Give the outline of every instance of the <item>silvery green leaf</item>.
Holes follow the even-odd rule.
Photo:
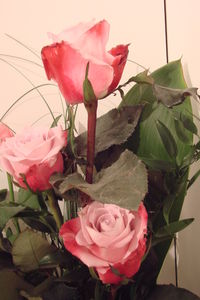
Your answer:
[[[124,208],[137,210],[140,203],[144,198],[146,194],[148,189],[147,180],[147,172],[144,164],[138,159],[136,155],[131,152],[127,150],[120,155],[119,159],[115,162],[109,167],[101,170],[94,178],[94,184],[89,184],[83,180],[80,174],[74,173],[66,177],[66,178],[61,175],[57,174],[53,175],[50,180],[51,183],[54,187],[57,192],[64,197],[69,189],[77,189],[87,195],[92,199],[104,203],[108,203],[115,204]]]
[[[158,102],[161,102],[166,106],[170,108],[174,106],[182,103],[186,98],[186,97],[191,96],[196,97],[197,95],[197,88],[196,88],[176,89],[163,86],[156,84],[154,84],[153,87],[153,91],[156,98]]]
[[[127,141],[129,137],[134,131],[135,127],[136,127],[140,117],[142,110],[144,106],[142,105],[137,105],[133,106],[128,106],[118,109],[114,109],[97,119],[96,134],[96,140],[95,150],[96,154],[105,150],[109,148],[114,145],[120,145]],[[85,132],[78,136],[75,140],[77,151],[77,156],[86,156],[87,148],[87,132]]]

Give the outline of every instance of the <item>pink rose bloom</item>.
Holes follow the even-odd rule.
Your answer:
[[[62,236],[66,249],[78,258],[89,267],[94,267],[103,283],[117,284],[123,280],[123,275],[129,278],[133,276],[139,269],[141,261],[146,249],[146,239],[145,235],[147,231],[147,213],[143,203],[140,204],[138,211],[131,211],[112,204],[104,204],[96,202],[94,202],[84,207],[79,213],[79,217],[73,219],[66,222],[60,229],[60,235]],[[110,266],[119,272],[122,276],[115,275]]]
[[[13,133],[9,127],[4,124],[5,123],[0,122],[0,144],[7,139],[5,138],[8,138],[13,136]]]
[[[58,35],[49,34],[52,39],[54,44],[47,46],[42,49],[42,57],[46,73],[49,80],[54,79],[57,83],[67,103],[74,104],[83,102],[83,83],[85,76],[86,66],[89,61],[89,72],[88,77],[92,84],[95,94],[98,99],[103,97],[112,92],[117,86],[121,78],[128,54],[128,45],[119,45],[109,51],[105,50],[109,35],[109,24],[104,20],[96,24],[93,22],[85,23],[81,23],[64,31]]]
[[[11,137],[0,144],[0,167],[12,175],[14,179],[21,187],[26,188],[23,178],[21,174],[25,175],[27,183],[33,191],[42,191],[51,188],[49,181],[50,176],[55,172],[63,172],[63,159],[60,150],[67,144],[67,134],[60,126],[49,129],[50,128],[27,128],[22,132],[17,134],[13,137]]]

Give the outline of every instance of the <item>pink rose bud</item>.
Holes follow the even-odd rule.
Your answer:
[[[120,45],[106,52],[106,46],[109,35],[109,24],[104,20],[96,24],[94,22],[86,23],[81,23],[76,26],[64,31],[58,35],[49,34],[53,40],[54,44],[47,46],[42,49],[42,57],[46,73],[49,80],[54,79],[57,83],[67,103],[74,104],[83,102],[83,83],[85,76],[85,72],[88,61],[89,63],[89,70],[88,79],[90,80],[97,99],[101,98],[112,92],[117,86],[121,78],[128,54],[128,45]]]
[[[62,130],[61,126],[50,128],[27,128],[22,132],[17,134],[13,137],[11,137],[0,144],[0,167],[13,176],[14,180],[23,188],[27,188],[22,175],[24,175],[29,186],[34,191],[42,191],[51,188],[49,181],[51,175],[55,172],[63,172],[63,159],[60,150],[67,144],[67,135],[66,131]]]
[[[140,268],[141,261],[146,249],[146,239],[145,235],[147,231],[147,213],[143,203],[140,204],[138,211],[131,211],[112,204],[104,204],[96,202],[94,202],[84,207],[79,213],[79,217],[73,219],[66,222],[60,229],[60,234],[63,239],[66,249],[88,266],[95,269],[103,283],[118,284],[123,280],[123,275],[128,278],[132,277]],[[117,272],[122,275],[122,276],[118,276]]]
[[[4,124],[5,123],[0,122],[0,144],[7,139],[5,138],[8,138],[13,136],[13,133],[9,127]]]

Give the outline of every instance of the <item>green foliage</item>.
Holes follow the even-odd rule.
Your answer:
[[[191,105],[188,96],[196,94],[197,90],[193,88],[187,89],[184,80],[180,61],[175,61],[161,68],[150,75],[147,70],[131,77],[126,83],[117,88],[123,99],[119,109],[113,109],[97,120],[96,136],[95,163],[98,172],[94,176],[94,183],[89,185],[77,171],[77,165],[84,165],[87,152],[87,133],[80,134],[74,141],[75,119],[75,114],[71,105],[67,107],[69,128],[68,139],[68,145],[71,151],[66,150],[64,154],[65,162],[65,175],[56,174],[52,176],[51,181],[57,193],[52,205],[58,207],[58,199],[60,195],[68,201],[70,192],[70,201],[76,201],[78,192],[84,193],[94,200],[104,203],[112,203],[128,209],[136,210],[143,199],[149,213],[149,230],[148,249],[138,273],[129,280],[124,280],[121,286],[116,289],[116,300],[167,299],[171,300],[182,299],[195,300],[199,298],[187,291],[170,286],[158,286],[150,290],[155,282],[171,242],[173,235],[190,224],[194,219],[179,220],[180,213],[187,188],[199,177],[200,171],[195,174],[188,183],[188,168],[192,161],[199,158],[200,142],[193,146],[193,134],[198,136],[197,129],[192,119]],[[48,193],[36,193],[20,188],[15,202],[9,203],[6,196],[8,190],[0,190],[0,229],[4,231],[5,235],[0,234],[0,287],[2,300],[21,300],[25,298],[29,300],[50,300],[107,299],[110,295],[111,286],[102,284],[98,278],[94,268],[89,269],[64,249],[62,242],[59,238],[58,231],[55,221],[57,215],[49,213],[46,203]],[[85,105],[90,109],[91,102],[97,100],[88,77],[89,65],[88,63],[83,85]],[[47,106],[54,120],[51,126],[56,126],[61,116],[55,118],[39,89],[45,85],[34,86],[30,80],[26,78],[34,87],[16,100],[8,111],[25,96],[35,90],[40,94]],[[30,229],[15,233],[9,220],[21,219]],[[133,82],[137,84],[124,96],[123,87]],[[70,217],[76,217],[77,204],[72,202],[73,214],[69,213]],[[119,275],[118,270],[112,267],[113,273]],[[23,77],[24,75],[15,68]]]
[[[28,208],[30,208],[34,210],[40,210],[40,206],[37,194],[32,193],[30,190],[26,190],[22,188],[20,188],[17,195],[17,203],[24,206]]]
[[[194,220],[193,218],[189,218],[191,219],[180,220],[169,224],[165,226],[159,228],[155,233],[155,237],[161,238],[164,237],[168,236],[173,235],[178,232],[182,230],[193,222]]]
[[[1,189],[0,192],[0,202],[6,199],[7,193],[7,189]]]
[[[159,134],[167,152],[172,159],[176,158],[177,154],[177,147],[176,142],[173,136],[170,131],[161,121],[157,120],[156,124]]]
[[[175,129],[173,112],[182,112],[188,119],[192,120],[192,113],[189,98],[186,98],[183,103],[170,109],[165,106],[161,103],[158,104],[151,85],[143,84],[136,84],[125,96],[120,106],[133,105],[144,103],[146,104],[142,114],[141,119],[137,133],[133,138],[129,140],[129,147],[135,151],[139,156],[149,158],[154,158],[158,160],[163,160],[170,161],[170,158],[165,148],[157,130],[156,123],[159,120],[167,127],[175,139],[177,146],[177,163],[181,162],[190,150],[190,147],[181,142],[178,138]],[[184,79],[180,60],[169,63],[151,74],[156,84],[169,88],[181,89],[185,90],[186,86]],[[192,134],[188,131],[188,138],[192,143]]]
[[[20,212],[21,212],[26,208],[20,205],[17,205],[13,203],[9,203],[6,201],[2,201],[4,202],[0,202],[0,230],[4,230],[3,229],[9,220],[15,216]]]
[[[161,228],[165,231],[169,230],[173,235],[173,232],[185,226],[185,223],[178,223],[181,210],[186,193],[188,174],[188,168],[193,159],[194,151],[193,147],[191,147],[194,133],[196,134],[196,128],[192,120],[192,111],[190,101],[186,96],[196,94],[196,89],[187,89],[183,74],[180,60],[169,63],[154,72],[151,75],[154,80],[154,84],[137,84],[125,95],[120,107],[131,105],[146,104],[143,110],[137,129],[129,140],[127,146],[145,162],[149,168],[149,192],[145,199],[145,203],[149,211],[154,211],[153,216],[150,215],[149,223],[155,232]],[[160,270],[172,240],[164,241],[167,237],[167,231],[165,236],[160,237],[160,244],[154,245],[154,254],[157,260],[150,262],[156,267],[153,281],[155,282]],[[151,261],[151,255],[146,259]]]
[[[101,152],[106,150],[113,146],[120,145],[126,142],[131,135],[134,131],[137,125],[144,106],[142,105],[137,105],[133,107],[131,106],[124,107],[120,109],[112,109],[107,113],[97,119],[96,129],[95,146],[95,151],[96,155]],[[78,156],[85,157],[87,152],[87,132],[80,135],[75,139],[76,147],[76,151]]]
[[[91,197],[91,199],[104,203],[109,203],[118,205],[125,208],[130,209],[137,210],[139,205],[141,201],[144,197],[147,191],[147,173],[144,165],[134,154],[127,150],[121,154],[120,158],[109,167],[101,170],[94,178],[94,183],[91,185],[84,181],[80,174],[74,173],[66,177],[59,174],[56,174],[51,177],[50,181],[59,194],[64,198],[67,191],[75,188],[86,194]]]
[[[86,68],[85,78],[83,83],[83,87],[84,99],[85,104],[90,104],[90,102],[97,101],[92,85],[89,79],[88,80],[89,65],[89,61]]]
[[[46,255],[56,250],[55,249],[55,248],[50,245],[48,241],[41,236],[42,235],[31,230],[27,230],[23,232],[19,234],[19,235],[15,241],[13,246],[12,251],[13,260],[14,264],[24,272],[31,271],[36,269],[39,267],[39,263],[42,258]]]

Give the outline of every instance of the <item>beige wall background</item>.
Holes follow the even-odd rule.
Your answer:
[[[20,56],[40,64],[42,63],[36,56],[13,40],[4,34],[9,34],[27,45],[39,54],[42,47],[50,43],[45,32],[52,32],[56,33],[81,21],[107,19],[111,25],[110,39],[108,49],[120,43],[131,43],[129,58],[141,64],[152,71],[166,62],[165,53],[164,24],[163,0],[125,0],[121,1],[115,0],[75,0],[71,1],[65,0],[54,1],[50,0],[17,0],[0,0],[0,82],[1,86],[0,103],[0,117],[13,102],[35,85],[47,82],[43,69],[35,64],[21,61],[15,58],[10,58],[4,55]],[[199,74],[200,64],[200,45],[199,41],[200,31],[200,20],[199,16],[200,6],[200,0],[167,0],[168,35],[169,43],[169,59],[174,60],[182,57],[186,78],[189,85],[200,87],[200,78]],[[183,209],[182,218],[195,217],[195,220],[191,226],[179,234],[178,239],[179,273],[179,285],[191,290],[200,296],[200,287],[199,283],[200,273],[200,263],[199,254],[200,244],[199,240],[200,224],[200,185],[198,180],[188,193]],[[22,98],[3,120],[16,131],[37,121],[38,124],[50,124],[51,120],[46,106],[37,92],[33,92]],[[57,88],[49,86],[40,90],[55,113],[63,112]],[[173,248],[167,258],[160,279],[161,283],[174,283]],[[99,107],[99,116],[117,105],[121,100],[114,96],[100,102]],[[128,62],[122,79],[122,81],[142,70],[136,64]],[[84,109],[81,105],[78,111],[78,126],[80,130],[86,123],[86,115]],[[6,184],[5,175],[0,173],[0,189]],[[199,108],[194,101],[194,112],[197,116]],[[19,70],[28,78],[22,76]],[[196,170],[192,168],[191,175]],[[27,79],[31,80],[32,85]]]

